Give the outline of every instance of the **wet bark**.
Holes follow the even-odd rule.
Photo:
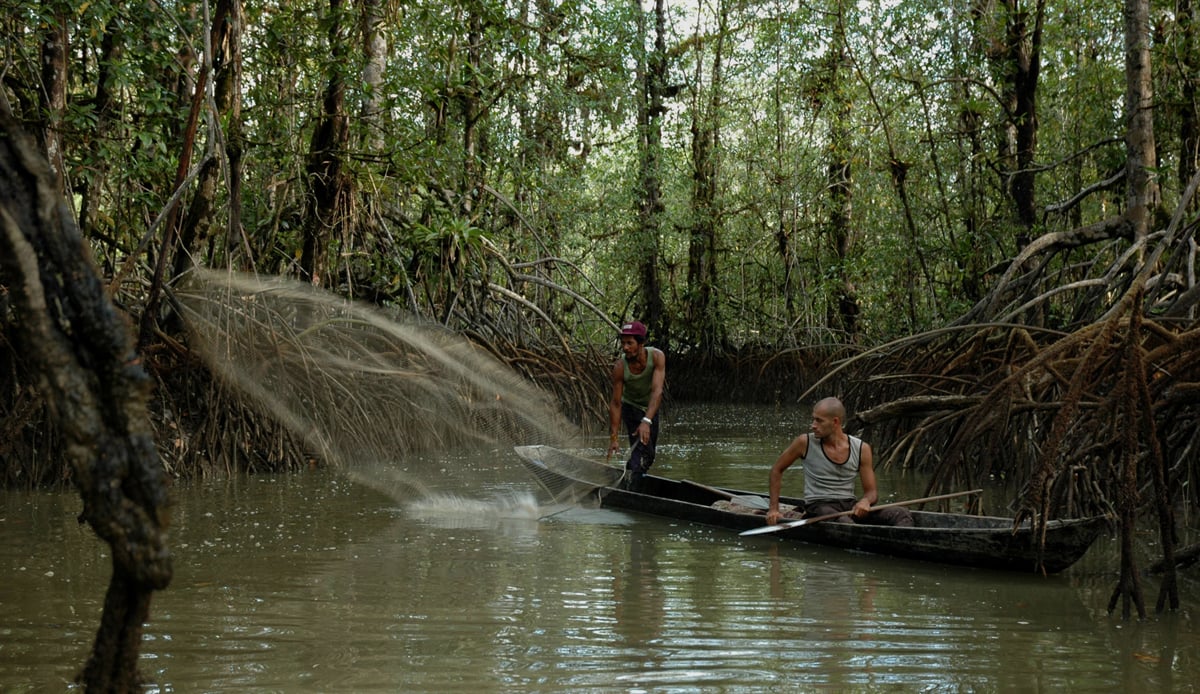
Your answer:
[[[16,321],[10,334],[19,357],[41,387],[63,436],[73,482],[84,502],[81,516],[112,549],[112,575],[92,652],[79,678],[87,692],[134,691],[140,684],[137,665],[143,626],[148,617],[152,592],[167,587],[173,574],[166,538],[168,495],[147,412],[152,383],[135,350],[131,329],[108,299],[77,226],[56,189],[48,163],[13,116],[6,100],[0,95],[0,282],[9,288]]]
[[[245,252],[244,261],[238,266],[254,268],[256,261],[252,255],[242,222],[243,160],[245,148],[242,113],[242,76],[243,72],[242,51],[242,35],[245,28],[245,16],[241,0],[221,0],[217,5],[211,30],[214,58],[215,102],[227,125],[223,140],[227,165],[228,189],[227,246],[231,257],[237,258],[240,252]],[[184,248],[194,248],[201,242],[197,240]],[[196,236],[203,237],[204,230],[197,227]]]

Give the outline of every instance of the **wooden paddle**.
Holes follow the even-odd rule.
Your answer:
[[[768,525],[744,531],[739,535],[747,536],[771,533],[848,515],[854,513],[853,509],[834,513],[772,525]],[[911,505],[961,496],[982,493],[982,489],[965,491],[933,496],[918,499],[882,504],[873,506],[868,510],[873,511],[885,508]]]
[[[684,479],[682,482],[705,490],[723,497],[735,503],[748,508],[759,510],[766,510],[770,507],[767,499],[761,496],[755,495],[735,495],[729,492],[697,482]]]

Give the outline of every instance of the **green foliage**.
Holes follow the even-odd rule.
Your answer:
[[[470,224],[462,218],[444,219],[444,223],[431,228],[421,224],[414,225],[412,243],[418,250],[443,255],[449,262],[456,262],[460,256],[465,256],[473,249],[478,249],[486,240],[483,230]]]
[[[575,300],[547,289],[555,284],[587,297],[610,319],[624,318],[642,301],[635,269],[651,240],[658,249],[668,320],[686,325],[688,239],[698,220],[718,229],[713,314],[734,342],[787,346],[831,339],[827,320],[846,281],[858,290],[863,342],[875,342],[946,321],[978,301],[990,278],[985,271],[1017,250],[999,148],[1006,122],[987,42],[1001,36],[1003,16],[976,19],[963,7],[916,1],[806,4],[767,0],[671,5],[665,58],[670,91],[662,118],[660,238],[637,238],[639,57],[652,50],[650,5],[563,0],[384,3],[381,30],[387,57],[381,83],[366,84],[358,2],[340,3],[342,34],[330,37],[330,3],[304,0],[298,3],[246,3],[241,58],[242,227],[247,238],[211,238],[202,261],[292,273],[307,219],[305,167],[326,84],[341,79],[352,136],[348,151],[336,152],[353,182],[350,232],[329,240],[329,277],[353,277],[355,286],[391,287],[440,279],[409,274],[410,268],[458,267],[473,276],[507,284],[589,341],[597,330]],[[136,5],[92,1],[65,13],[71,39],[68,110],[61,115],[70,190],[94,203],[95,217],[83,226],[104,246],[109,268],[136,247],[173,192],[185,121],[206,40],[202,13],[196,4]],[[1048,7],[1038,99],[1037,204],[1051,206],[1120,170],[1123,163],[1121,8],[1096,0]],[[52,20],[54,4],[13,0],[2,28],[6,83],[30,122],[38,122],[39,27]],[[830,132],[835,123],[851,159],[849,257],[839,261],[828,238]],[[712,208],[693,209],[692,122],[718,130]],[[1039,220],[1044,233],[1096,222],[1122,205],[1123,190],[1116,186]],[[231,125],[203,113],[196,151],[224,158]],[[1165,181],[1178,163],[1177,131],[1165,126],[1159,141]],[[504,265],[548,258],[566,261],[532,265],[543,284],[514,281]],[[1162,71],[1157,93],[1182,98],[1185,75],[1175,67]],[[442,313],[447,294],[414,286],[432,312]],[[100,75],[110,74],[111,105],[96,102]],[[1067,256],[1056,260],[1067,283],[1079,272]],[[112,32],[122,52],[106,57],[103,40]],[[1172,126],[1188,108],[1178,103],[1162,120]],[[1180,44],[1164,42],[1155,58],[1173,66],[1166,53]],[[229,182],[222,177],[216,200],[227,205]],[[720,83],[713,74],[716,46],[722,45]],[[360,110],[370,101],[382,110],[368,119]],[[719,111],[704,110],[719,89]],[[844,45],[836,45],[835,21],[845,33]]]

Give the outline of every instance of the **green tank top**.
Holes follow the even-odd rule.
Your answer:
[[[630,370],[627,358],[623,356],[624,368],[624,384],[622,392],[622,402],[646,410],[650,401],[654,368],[654,357],[655,349],[647,347],[646,365],[640,374],[633,374]]]

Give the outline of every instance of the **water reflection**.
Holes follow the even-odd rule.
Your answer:
[[[820,562],[805,562],[793,565],[796,575],[787,578],[788,586],[795,589],[788,597],[800,603],[799,615],[801,623],[809,625],[813,632],[832,640],[842,640],[854,638],[867,638],[867,634],[857,633],[860,628],[869,629],[875,619],[874,600],[879,581],[871,575],[848,573],[841,566]],[[772,595],[784,601],[785,589],[779,544],[770,548]]]
[[[778,546],[769,548],[767,573],[782,628],[772,647],[796,655],[780,668],[802,674],[805,681],[858,686],[961,686],[1001,685],[1035,689],[1063,681],[1064,671],[1084,667],[1073,639],[1091,631],[1092,620],[1072,587],[1019,577],[1001,582],[993,572],[947,571],[927,564],[832,553],[823,549],[789,552]],[[1100,669],[1076,676],[1074,681],[1113,686]]]
[[[1184,611],[1127,624],[1104,613],[1113,583],[1113,545],[1102,545],[1064,575],[1052,578],[967,570],[784,543],[746,543],[729,532],[603,509],[572,508],[539,520],[551,510],[526,503],[534,483],[490,458],[456,462],[452,469],[476,483],[470,490],[444,483],[445,500],[424,506],[322,473],[246,479],[178,488],[172,539],[177,556],[175,582],[155,599],[142,666],[160,691],[393,692],[493,691],[700,692],[919,690],[1012,691],[1187,691],[1200,676],[1196,581],[1183,575]],[[0,642],[2,691],[64,690],[87,656],[107,578],[105,547],[75,521],[79,499],[64,494],[0,495]],[[760,458],[777,447],[773,440],[724,446],[728,466],[707,455],[699,418],[695,438],[675,441],[694,449],[695,460],[659,463],[690,468],[680,476],[718,483],[766,474]],[[757,445],[764,453],[729,452]]]
[[[624,641],[631,648],[647,648],[661,637],[666,603],[665,589],[659,576],[657,537],[647,525],[637,524],[631,527],[625,555],[617,554],[613,556],[612,589],[616,626]]]

